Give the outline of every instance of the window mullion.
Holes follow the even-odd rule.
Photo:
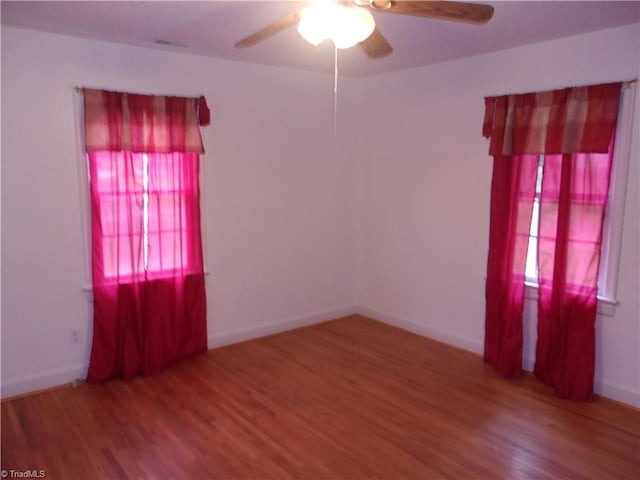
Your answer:
[[[147,153],[142,153],[143,165],[143,237],[143,260],[144,270],[148,271],[149,243],[149,162]]]

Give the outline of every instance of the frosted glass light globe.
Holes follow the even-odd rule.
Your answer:
[[[375,22],[370,12],[364,8],[358,7],[349,7],[339,6],[339,14],[336,19],[335,27],[333,32],[332,39],[337,48],[342,49],[350,48],[363,41],[370,36],[375,27]]]
[[[307,8],[302,11],[300,20],[297,29],[301,36],[308,42],[315,46],[332,36],[334,29],[335,19],[338,15],[338,6],[335,4],[319,4]]]
[[[369,37],[375,28],[375,22],[370,12],[364,8],[352,6],[344,6],[329,2],[315,5],[302,10],[297,29],[301,36],[308,42],[315,46],[327,39],[331,38],[337,48],[342,49],[350,48]]]

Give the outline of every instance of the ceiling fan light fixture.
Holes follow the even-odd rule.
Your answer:
[[[347,7],[339,6],[340,13],[336,20],[335,28],[332,37],[332,39],[337,48],[342,49],[350,48],[363,41],[370,36],[375,28],[375,22],[370,12],[364,8],[358,7]]]
[[[301,13],[297,29],[300,35],[308,42],[315,46],[332,36],[334,19],[337,15],[336,14],[337,5],[325,4],[319,4],[304,9]]]
[[[311,6],[301,12],[298,31],[305,40],[315,46],[327,39],[332,39],[337,48],[343,49],[351,47],[369,37],[375,28],[375,22],[370,12],[364,8],[352,6],[346,6],[328,3]]]

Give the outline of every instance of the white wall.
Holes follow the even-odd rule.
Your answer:
[[[640,29],[638,24],[499,52],[368,79],[364,87],[377,101],[366,103],[367,133],[359,168],[364,182],[359,201],[359,266],[358,303],[369,315],[480,353],[484,342],[484,290],[488,242],[491,160],[488,154],[488,142],[481,136],[485,96],[541,90],[638,78]],[[627,192],[618,294],[619,304],[613,317],[598,316],[597,327],[596,391],[620,400],[640,406],[640,334],[638,230],[639,190],[638,101]],[[534,355],[536,305],[528,304],[526,308],[527,337],[525,355]]]
[[[2,397],[66,382],[85,374],[90,346],[91,307],[81,287],[87,282],[81,184],[76,141],[73,84],[131,91],[207,96],[213,115],[213,126],[204,128],[203,221],[206,237],[209,342],[212,346],[345,314],[355,310],[480,353],[484,336],[484,283],[488,234],[491,163],[481,131],[483,96],[620,80],[639,76],[637,25],[355,81],[343,79],[340,84],[338,141],[332,139],[332,77],[60,36],[2,27],[2,367]],[[598,318],[597,389],[609,396],[640,405],[638,271],[639,159],[636,133],[629,177],[617,310],[614,317]],[[69,333],[74,328],[83,332],[82,346],[70,346]],[[527,305],[527,331],[534,332],[535,305]],[[526,353],[533,348],[530,333]]]
[[[205,253],[208,260],[208,329],[210,346],[335,317],[354,311],[354,236],[353,153],[344,134],[333,144],[333,80],[331,76],[237,63],[2,27],[2,390],[2,397],[66,382],[83,375],[87,368],[92,328],[92,309],[82,285],[87,285],[83,199],[75,123],[73,84],[145,93],[188,95],[205,94],[212,110],[212,126],[203,128],[206,153],[202,159],[203,225],[206,235]],[[339,132],[348,132],[356,113],[348,99],[354,81],[344,80],[340,85]],[[70,330],[80,329],[83,344],[71,346]]]

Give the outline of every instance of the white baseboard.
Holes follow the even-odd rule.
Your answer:
[[[411,319],[401,318],[389,313],[366,307],[358,307],[357,313],[412,332],[475,353],[482,355],[484,346],[483,342],[459,336],[421,323]],[[598,395],[632,406],[640,408],[640,393],[625,388],[600,381],[596,378],[594,385],[594,390]],[[525,358],[523,362],[523,367],[527,372],[532,372],[534,368],[535,362],[535,358]]]
[[[611,384],[600,382],[597,378],[594,383],[594,391],[603,397],[638,408],[640,408],[640,393],[631,391],[631,390]]]
[[[292,317],[274,322],[235,330],[218,332],[210,335],[208,341],[208,345],[209,349],[215,348],[240,342],[274,334],[331,320],[355,314],[358,310],[354,305],[342,308],[326,311],[309,313],[302,316]]]
[[[386,312],[366,307],[349,306],[343,308],[307,314],[253,327],[217,333],[209,337],[208,344],[210,349],[302,327],[355,314],[360,314],[429,338],[481,355],[483,350],[483,342],[450,333],[411,319],[402,318]],[[7,398],[70,383],[79,378],[85,378],[88,365],[77,365],[44,372],[39,374],[11,380],[3,380],[0,389],[0,398]],[[595,379],[594,391],[598,394],[625,404],[640,408],[640,393]],[[532,371],[534,363],[533,359],[525,359],[524,369]]]
[[[79,365],[66,368],[48,371],[18,379],[5,381],[4,377],[0,390],[0,398],[5,399],[11,397],[49,388],[69,384],[78,379],[86,378],[87,366],[83,365]]]
[[[366,307],[358,307],[357,312],[362,315],[417,334],[423,336],[478,354],[482,354],[484,346],[483,342],[453,334],[430,326],[412,319],[402,318],[386,312]]]
[[[594,392],[603,397],[638,408],[640,408],[640,393],[614,385],[609,383],[603,382],[596,377],[594,381]],[[533,372],[535,365],[535,358],[524,358],[523,369],[529,372]]]
[[[208,348],[213,348],[301,327],[350,315],[356,313],[356,307],[352,306],[328,311],[311,313],[298,317],[294,317],[272,323],[216,334],[208,338]],[[84,379],[89,365],[78,365],[67,368],[45,371],[38,374],[15,379],[3,379],[0,388],[0,398],[5,399],[11,397],[71,383],[77,379]]]

